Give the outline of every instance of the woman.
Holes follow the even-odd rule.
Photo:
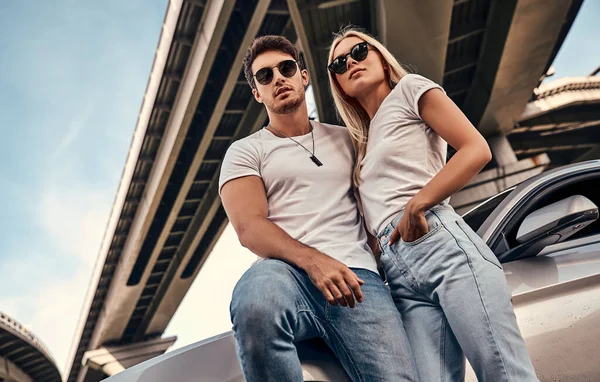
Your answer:
[[[335,38],[330,49],[328,71],[335,104],[351,135],[357,154],[354,176],[354,182],[359,191],[367,230],[378,239],[382,250],[381,261],[396,304],[402,315],[416,361],[420,381],[464,381],[466,355],[480,381],[538,381],[517,325],[503,271],[495,255],[448,204],[449,197],[468,183],[491,158],[487,143],[456,105],[447,97],[440,86],[422,76],[407,73],[388,50],[374,38],[355,29],[346,29]],[[458,151],[446,165],[447,142]]]

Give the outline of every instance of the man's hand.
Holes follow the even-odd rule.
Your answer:
[[[311,280],[324,295],[329,304],[356,307],[356,301],[362,302],[363,298],[360,286],[365,283],[344,264],[292,238],[282,229],[267,218],[268,212],[268,204],[262,180],[256,176],[248,176],[229,181],[222,187],[221,194],[222,201],[230,221],[237,233],[241,244],[259,256],[266,258],[278,259],[302,269],[308,274]]]
[[[302,267],[307,273],[314,285],[322,292],[326,299],[331,305],[335,305],[339,304],[353,308],[356,306],[356,300],[360,303],[364,300],[360,286],[365,283],[355,273],[342,263],[324,254],[315,251]]]

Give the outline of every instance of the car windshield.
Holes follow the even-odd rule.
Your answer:
[[[481,204],[469,211],[462,216],[465,222],[476,232],[483,223],[490,215],[493,211],[514,189],[514,187],[511,187],[492,197],[487,200]]]

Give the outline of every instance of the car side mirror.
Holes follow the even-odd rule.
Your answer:
[[[580,195],[574,195],[567,198],[551,204],[529,214],[520,225],[516,239],[521,244],[541,236],[550,230],[560,225],[562,225],[570,221],[577,221],[580,216],[594,214],[598,217],[598,208],[592,201],[585,197]],[[572,226],[572,231],[581,230],[584,226],[584,222]],[[587,225],[597,219],[586,221]]]
[[[519,245],[498,256],[501,262],[505,262],[537,255],[544,247],[561,242],[598,219],[599,215],[598,207],[589,199],[581,195],[573,195],[532,212],[522,222],[517,232],[516,239]]]

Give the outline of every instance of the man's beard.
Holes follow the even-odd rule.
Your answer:
[[[294,93],[294,96],[288,96],[288,98],[278,103],[274,98],[271,103],[266,105],[271,112],[275,114],[289,114],[295,112],[301,106],[304,99],[304,91],[302,94]]]

